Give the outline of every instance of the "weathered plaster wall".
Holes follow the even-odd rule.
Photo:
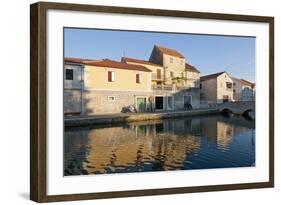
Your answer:
[[[78,90],[64,89],[64,112],[65,114],[70,113],[77,113],[77,114],[82,112],[82,104],[81,97],[82,99],[81,90]]]
[[[200,89],[201,95],[201,99],[205,101],[211,101],[216,102],[217,100],[217,79],[208,79],[210,80],[201,81],[201,91]]]
[[[65,64],[64,67],[64,88],[71,89],[81,89],[82,84],[81,80],[83,79],[83,67],[82,65],[72,64]],[[66,69],[70,69],[73,70],[73,80],[66,80]]]
[[[170,84],[172,83],[172,79],[171,72],[173,72],[173,77],[184,77],[185,75],[185,59],[165,54],[163,54],[163,65],[165,72],[165,77],[168,84]],[[171,59],[173,59],[172,61],[171,63]]]
[[[186,82],[186,86],[189,87],[195,87],[199,88],[200,82],[200,73],[193,72],[187,71],[185,73],[186,80],[187,78]]]

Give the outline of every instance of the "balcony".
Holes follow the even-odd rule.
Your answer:
[[[152,80],[157,81],[165,81],[164,75],[159,75],[155,73],[152,73]]]
[[[152,88],[152,90],[157,91],[174,91],[174,86],[172,85],[153,85]]]

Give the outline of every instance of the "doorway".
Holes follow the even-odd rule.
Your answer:
[[[156,96],[155,99],[155,109],[158,110],[163,110],[164,106],[163,103],[164,105],[164,97],[162,96]]]
[[[146,98],[144,97],[137,97],[136,100],[136,108],[137,112],[145,112],[146,110]]]
[[[228,102],[229,102],[229,96],[227,95],[223,95],[223,103]]]
[[[185,96],[184,97],[184,109],[191,109],[192,107],[192,96],[191,95],[187,95]]]

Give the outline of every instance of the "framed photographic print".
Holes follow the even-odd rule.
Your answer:
[[[274,187],[274,21],[273,17],[132,8],[40,2],[31,5],[30,33],[31,93],[30,116],[31,120],[30,183],[31,201],[44,202],[184,193]]]

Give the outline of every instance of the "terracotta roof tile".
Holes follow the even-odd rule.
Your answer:
[[[70,58],[65,58],[65,62],[71,62],[78,63],[86,65],[96,66],[101,67],[107,67],[121,69],[130,70],[134,70],[148,72],[152,72],[151,70],[141,65],[137,65],[124,63],[116,61],[106,59],[104,60],[94,60],[88,59]]]
[[[156,46],[162,53],[173,56],[181,58],[184,58],[184,56],[180,53],[177,51],[173,49],[167,48],[157,45]]]
[[[121,61],[127,63],[127,62],[131,62],[136,63],[145,64],[149,65],[163,67],[161,65],[155,64],[148,61],[138,59],[125,57],[122,57]]]
[[[199,73],[201,72],[193,66],[189,64],[186,63],[185,66],[185,70],[187,71]]]

